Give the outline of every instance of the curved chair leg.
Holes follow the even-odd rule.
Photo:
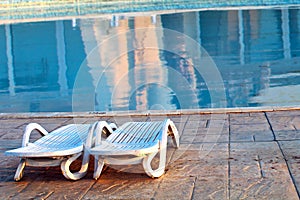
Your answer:
[[[166,146],[159,151],[160,155],[160,159],[158,168],[155,170],[152,169],[151,164],[152,161],[155,156],[158,152],[153,153],[143,159],[143,166],[145,171],[147,175],[153,178],[155,178],[159,177],[163,175],[165,171],[166,159]]]
[[[96,181],[100,176],[104,166],[104,161],[101,159],[99,159],[99,156],[95,156],[94,172],[93,177]]]
[[[86,151],[84,151],[83,160],[82,159],[82,164],[81,168],[79,172],[72,173],[70,170],[70,166],[74,160],[75,161],[82,153],[75,154],[75,155],[66,160],[61,163],[61,169],[63,174],[67,179],[76,180],[80,179],[86,175],[88,169],[89,159],[89,153]]]
[[[20,159],[20,162],[17,168],[14,178],[15,181],[18,181],[22,179],[24,173],[24,169],[26,164],[26,160],[24,159]]]

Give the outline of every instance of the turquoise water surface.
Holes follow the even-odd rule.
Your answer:
[[[93,111],[155,110],[160,109],[164,110],[229,107],[252,107],[278,105],[287,106],[300,104],[300,10],[296,8],[273,8],[275,9],[243,10],[203,11],[138,16],[116,15],[106,18],[93,18],[10,24],[0,26],[0,112]],[[208,81],[206,72],[215,67],[220,74],[221,80],[212,76]],[[199,60],[209,55],[213,64],[205,65]],[[192,40],[198,44],[195,49]],[[213,82],[213,89],[208,82]]]

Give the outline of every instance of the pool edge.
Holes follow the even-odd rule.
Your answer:
[[[45,112],[23,113],[0,113],[0,119],[6,119],[23,118],[27,119],[38,118],[82,118],[101,117],[105,117],[138,116],[157,116],[176,115],[209,114],[217,114],[240,113],[247,113],[264,112],[287,111],[300,110],[300,106],[266,106],[264,107],[248,107],[226,108],[220,108],[198,109],[187,109],[177,110],[163,111],[159,110],[147,111],[121,111],[99,112],[95,111],[91,112]]]
[[[241,10],[264,9],[272,9],[289,8],[293,8],[300,7],[300,3],[290,3],[274,5],[275,4],[257,5],[238,5],[240,6],[234,5],[205,7],[187,8],[172,8],[160,10],[133,11],[127,12],[129,11],[110,12],[77,14],[73,14],[62,16],[57,15],[49,16],[45,15],[33,17],[25,18],[12,18],[10,17],[4,18],[0,14],[0,25],[20,23],[27,23],[47,21],[63,20],[84,19],[98,18],[109,19],[114,15],[119,16],[133,17],[140,16],[147,16],[158,15],[178,13],[192,12],[207,11],[213,11],[236,10]],[[1,8],[0,11],[1,14]]]

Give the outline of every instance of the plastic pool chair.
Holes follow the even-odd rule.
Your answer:
[[[16,149],[10,150],[5,152],[6,155],[20,157],[20,162],[16,171],[14,179],[18,181],[23,177],[23,173],[25,166],[47,167],[50,166],[61,166],[61,169],[64,176],[69,179],[76,180],[82,178],[87,172],[89,160],[89,155],[87,150],[83,153],[84,147],[84,143],[86,140],[88,133],[93,126],[89,124],[72,124],[61,127],[49,133],[41,126],[35,123],[31,123],[26,126],[25,132],[23,136],[22,147]],[[69,168],[72,162],[78,158],[83,154],[84,154],[80,171],[72,173]],[[34,142],[32,144],[29,140],[31,134],[34,129],[41,133],[42,137]]]
[[[147,175],[153,178],[155,177],[159,177],[164,173],[165,169],[166,159],[167,137],[171,135],[174,147],[179,147],[179,137],[178,132],[174,124],[170,119],[165,119],[167,120],[156,122],[128,122],[119,127],[114,130],[105,122],[98,122],[97,127],[96,138],[93,144],[92,133],[91,131],[86,141],[86,147],[90,154],[95,157],[94,179],[98,179],[105,164],[120,165],[126,165],[142,163],[144,169]],[[159,165],[157,169],[153,170],[150,163],[157,153],[160,153]],[[101,134],[104,129],[110,134],[105,140],[101,139]]]

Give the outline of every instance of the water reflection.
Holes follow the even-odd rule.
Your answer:
[[[300,103],[300,97],[293,92],[300,84],[299,74],[300,40],[300,13],[298,9],[284,9],[221,11],[207,11],[131,17],[114,16],[110,19],[95,18],[91,19],[75,19],[68,21],[55,21],[6,25],[0,26],[0,112],[69,111],[81,111],[136,110],[163,109],[167,110],[197,108],[218,107],[222,104],[211,103],[211,94],[203,77],[195,68],[203,52],[200,48],[196,49],[185,37],[170,37],[166,29],[174,30],[190,37],[203,47],[214,60],[223,78],[223,83],[213,83],[220,86],[225,85],[227,107],[242,107],[268,105],[294,105]],[[277,91],[284,91],[285,98],[274,102],[274,98],[283,93]],[[132,34],[125,34],[129,29]],[[171,48],[174,52],[165,50]]]
[[[187,52],[183,41],[169,43],[168,39],[177,39],[181,40],[185,38],[173,38],[169,35],[165,36],[164,30],[156,27],[162,27],[162,23],[160,18],[153,20],[153,17],[135,17],[134,19],[122,20],[118,22],[116,27],[107,26],[107,22],[100,19],[95,19],[87,21],[81,24],[82,36],[87,57],[80,68],[87,68],[87,70],[80,70],[78,75],[75,90],[74,107],[75,111],[90,110],[139,110],[159,109],[169,110],[183,107],[188,108],[193,108],[198,102],[190,94],[186,100],[179,102],[178,101],[174,91],[181,96],[191,93],[185,91],[184,82],[174,84],[172,78],[178,77],[175,81],[179,81],[181,77],[187,77],[189,81],[192,76],[194,76],[194,72],[185,69],[193,70],[192,64],[185,66],[185,63],[190,63],[183,57]],[[81,82],[92,80],[92,87],[83,88]],[[81,91],[88,91],[91,96],[82,98]],[[88,71],[91,79],[81,76],[84,71]],[[193,91],[196,85],[195,80],[191,80],[193,87],[188,89]],[[164,52],[165,49],[181,53]],[[91,100],[95,94],[95,103],[91,104]],[[179,75],[173,74],[176,69],[180,71]],[[194,103],[189,101],[194,99]]]

